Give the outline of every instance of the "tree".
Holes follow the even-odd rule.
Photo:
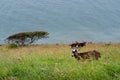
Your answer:
[[[37,40],[40,39],[44,38],[48,38],[49,33],[44,31],[37,31],[33,32],[23,32],[15,34],[12,35],[7,38],[6,37],[6,41],[10,44],[10,43],[14,43],[18,45],[19,46],[23,46],[31,44]]]

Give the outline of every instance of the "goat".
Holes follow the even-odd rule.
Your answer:
[[[99,60],[97,59],[101,57],[100,52],[99,52],[95,50],[91,51],[78,53],[78,55],[74,55],[74,57],[78,60],[84,59],[83,60],[89,59],[93,58],[91,59]]]
[[[71,48],[76,47],[84,47],[86,44],[86,42],[82,42],[82,43],[77,42],[75,43],[70,44]]]

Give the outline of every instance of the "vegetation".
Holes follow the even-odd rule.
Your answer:
[[[98,60],[90,61],[83,61],[85,62],[80,61],[78,62],[75,58],[71,57],[71,51],[70,46],[66,45],[67,44],[51,45],[43,44],[45,45],[38,45],[21,47],[13,49],[9,49],[4,46],[4,45],[0,47],[0,80],[120,80],[120,52],[119,47],[120,49],[120,44],[112,44],[108,46],[105,46],[105,44],[96,44],[92,43],[94,44],[88,44],[80,50],[80,52],[87,51],[95,49],[101,52],[101,58],[97,61]]]
[[[13,44],[9,44],[8,47],[9,49],[13,48],[17,48],[18,46],[16,44],[12,43]]]
[[[26,32],[18,33],[10,36],[5,40],[9,43],[13,43],[18,45],[19,46],[23,46],[28,45],[34,42],[39,39],[44,38],[48,38],[49,33],[44,31],[36,31],[34,32]]]

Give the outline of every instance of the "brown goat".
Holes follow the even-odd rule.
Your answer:
[[[81,60],[81,59],[85,60],[88,59],[92,59],[90,58],[94,59],[99,60],[97,59],[101,57],[100,52],[99,52],[95,50],[92,51],[85,52],[79,53],[78,52],[78,56],[74,56],[77,60]]]
[[[70,44],[71,48],[76,47],[84,47],[86,44],[86,42],[82,42],[82,43],[77,42],[75,43]]]

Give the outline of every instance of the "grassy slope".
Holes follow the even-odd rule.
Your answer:
[[[23,47],[15,49],[7,49],[6,47],[2,46],[0,46],[0,80],[120,80],[120,44],[110,44],[112,45],[104,44],[88,44],[88,45],[81,49],[81,52],[95,49],[101,52],[101,56],[103,56],[97,61],[90,61],[78,62],[72,57],[71,56],[71,51],[69,46],[67,45],[45,45],[33,46]]]

